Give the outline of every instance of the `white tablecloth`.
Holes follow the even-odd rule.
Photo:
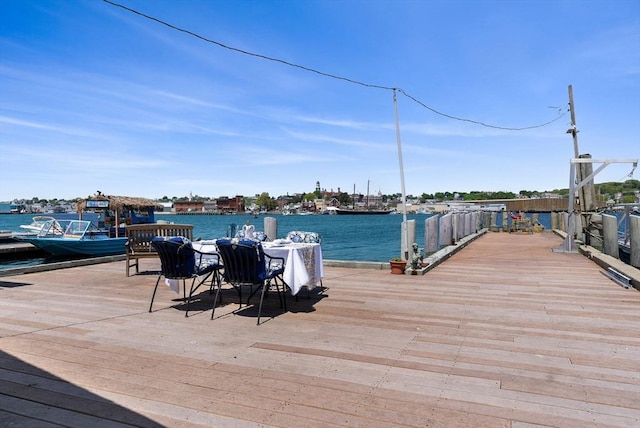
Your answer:
[[[284,280],[289,286],[293,295],[296,295],[302,287],[312,288],[318,284],[324,276],[322,252],[320,244],[302,243],[292,243],[282,246],[277,246],[271,242],[263,242],[263,248],[266,255],[276,257],[281,257],[285,259],[285,269],[283,275]],[[204,253],[217,251],[214,240],[193,242],[193,248]]]
[[[264,251],[267,255],[275,257],[281,257],[285,259],[285,269],[283,275],[283,279],[289,286],[293,295],[297,294],[300,289],[305,286],[309,288],[315,287],[323,277],[323,265],[322,252],[320,244],[302,243],[293,243],[282,246],[274,246],[274,244],[266,241],[263,245]]]

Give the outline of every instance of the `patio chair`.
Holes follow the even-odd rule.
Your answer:
[[[257,325],[260,325],[261,310],[265,294],[273,284],[278,294],[280,305],[287,312],[285,294],[287,285],[282,276],[285,268],[284,258],[268,256],[264,253],[261,242],[255,240],[241,239],[217,239],[216,244],[224,266],[223,278],[237,290],[241,308],[243,303],[242,298],[242,286],[249,286],[251,291],[247,301],[247,305],[254,294],[261,290],[260,301],[258,311]],[[219,283],[216,293],[216,301],[220,290]],[[215,308],[211,316],[213,320]],[[253,286],[257,286],[254,291]]]
[[[152,307],[158,286],[162,277],[169,280],[182,280],[183,296],[187,303],[185,317],[188,316],[189,307],[194,294],[211,276],[210,293],[213,293],[213,288],[220,283],[220,272],[222,268],[218,253],[203,253],[193,248],[190,240],[184,237],[163,237],[157,236],[152,239],[151,244],[159,255],[161,263],[161,271],[155,285],[149,309],[152,313]],[[186,279],[192,280],[188,298],[186,294]],[[215,305],[218,300],[216,295]]]

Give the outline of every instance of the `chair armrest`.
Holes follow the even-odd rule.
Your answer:
[[[270,256],[265,253],[264,255],[267,262],[267,268],[268,270],[272,270],[272,264],[276,264],[274,265],[277,266],[284,268],[285,264],[285,259],[282,257]]]
[[[206,264],[210,264],[212,263],[217,264],[221,264],[221,258],[218,252],[213,251],[211,252],[205,252],[193,249],[194,254],[196,257],[196,264],[200,266],[203,265],[203,259],[206,255]],[[212,261],[215,257],[215,262],[210,262],[211,259]]]

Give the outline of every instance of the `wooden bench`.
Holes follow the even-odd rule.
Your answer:
[[[126,248],[126,276],[130,276],[130,268],[135,266],[136,275],[139,271],[139,259],[144,258],[154,258],[159,257],[151,244],[151,240],[156,236],[161,236],[165,237],[172,236],[182,236],[192,240],[193,238],[193,225],[175,224],[162,224],[154,223],[152,224],[146,224],[126,225],[125,230],[127,239]]]

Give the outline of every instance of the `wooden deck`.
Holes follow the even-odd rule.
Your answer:
[[[325,294],[289,300],[290,312],[282,314],[273,295],[263,313],[275,316],[257,327],[254,308],[239,311],[235,295],[230,289],[212,322],[209,310],[184,317],[184,306],[170,300],[177,296],[162,285],[151,314],[147,310],[156,275],[124,276],[124,261],[0,278],[0,426],[75,427],[125,426],[318,427],[338,426],[379,427],[640,427],[640,292],[623,288],[604,276],[594,262],[579,254],[552,253],[563,241],[551,233],[528,235],[488,233],[424,276],[391,276],[387,271],[330,267],[325,269]],[[212,301],[207,292],[199,308],[210,309]],[[158,269],[155,260],[144,260],[141,268]]]

